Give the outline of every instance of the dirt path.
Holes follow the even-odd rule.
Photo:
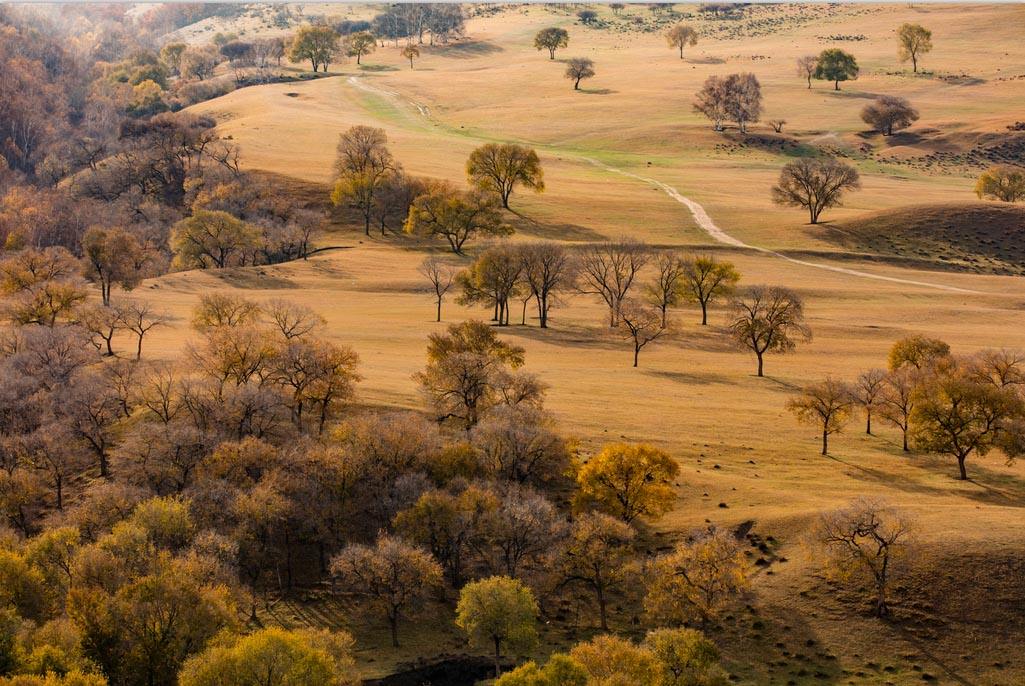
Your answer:
[[[830,271],[856,277],[923,287],[944,291],[978,295],[986,295],[983,292],[947,285],[888,276],[821,263],[798,259],[770,249],[748,244],[726,232],[714,222],[702,205],[680,193],[677,189],[663,182],[610,166],[593,158],[574,155],[579,159],[612,173],[622,175],[652,185],[662,191],[675,201],[687,207],[700,229],[715,241],[723,244],[755,251],[778,258],[797,265]],[[395,101],[402,100],[401,94],[366,83],[362,77],[350,76],[347,82],[357,89]],[[408,99],[408,104],[424,118],[436,124],[427,105]],[[563,153],[573,157],[571,153]]]

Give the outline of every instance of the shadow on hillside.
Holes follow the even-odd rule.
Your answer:
[[[580,88],[579,91],[581,93],[593,95],[605,95],[618,93],[618,91],[609,88],[595,89]]]
[[[541,223],[514,210],[510,211],[516,218],[509,223],[516,232],[526,235],[549,240],[578,241],[595,241],[604,240],[605,236],[590,228],[580,225],[568,223]]]
[[[559,321],[557,307],[549,316],[549,328],[541,329],[528,309],[527,325],[520,325],[518,304],[514,304],[512,318],[516,322],[497,330],[503,335],[520,337],[556,346],[580,349],[621,350],[625,356],[633,350],[628,348],[627,341],[602,335],[608,329],[569,325]]]
[[[691,372],[679,372],[663,370],[647,369],[643,368],[643,356],[642,358],[640,371],[648,376],[657,377],[676,383],[687,385],[697,385],[730,384],[731,380],[729,376],[710,372],[695,371]]]
[[[685,58],[685,62],[692,64],[724,64],[726,60],[722,58],[714,57],[704,57],[700,58]]]
[[[435,46],[430,49],[431,53],[436,55],[458,59],[470,59],[489,55],[505,51],[502,47],[493,43],[481,40],[456,43],[445,46]]]
[[[214,276],[232,287],[246,289],[263,289],[272,290],[297,288],[296,284],[289,279],[273,273],[265,266],[256,267],[237,267],[225,269],[211,270]]]
[[[835,97],[858,99],[875,99],[879,97],[879,94],[870,92],[843,90],[838,91],[830,89],[829,93]]]

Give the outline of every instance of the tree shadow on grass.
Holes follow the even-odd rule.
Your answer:
[[[490,42],[482,40],[474,40],[450,44],[446,46],[434,46],[430,48],[430,54],[437,55],[457,59],[470,59],[490,55],[497,53],[504,52],[504,49],[500,46]]]
[[[608,88],[596,89],[580,88],[579,91],[581,93],[593,95],[605,95],[619,93],[616,90]]]
[[[514,210],[509,211],[517,218],[509,222],[510,226],[518,233],[548,240],[557,240],[582,242],[603,240],[607,238],[593,229],[581,225],[568,223],[541,223]]]

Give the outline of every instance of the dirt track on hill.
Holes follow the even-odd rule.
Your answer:
[[[581,160],[612,173],[623,175],[654,186],[688,209],[698,226],[712,239],[725,245],[751,250],[782,259],[793,264],[830,271],[856,277],[911,285],[952,292],[979,295],[987,295],[983,292],[947,285],[888,276],[826,264],[798,259],[767,248],[750,245],[729,234],[716,224],[704,208],[700,204],[684,195],[669,184],[610,166],[593,158],[577,156]],[[351,76],[346,81],[355,88],[395,101],[401,101],[402,97],[400,93],[380,88],[365,82],[361,77]],[[415,109],[419,115],[430,121],[434,121],[427,105],[408,99],[408,105]]]

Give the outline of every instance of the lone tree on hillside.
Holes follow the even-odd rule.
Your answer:
[[[489,143],[479,147],[472,152],[466,164],[468,180],[479,189],[496,193],[501,198],[503,207],[509,210],[509,199],[516,185],[521,184],[539,193],[544,191],[543,171],[538,155],[534,149],[522,145]]]
[[[427,192],[416,198],[411,206],[404,227],[405,232],[412,235],[440,236],[447,240],[454,253],[461,254],[465,242],[478,235],[497,236],[512,234],[512,229],[503,223],[497,195],[480,191],[460,192],[447,182],[437,182],[432,184]]]
[[[811,82],[815,75],[818,63],[818,56],[814,55],[805,55],[797,59],[796,64],[797,75],[807,80],[808,90],[812,87]]]
[[[681,61],[683,58],[684,48],[687,46],[693,46],[697,44],[699,35],[696,29],[689,24],[679,23],[674,26],[667,32],[666,37],[668,46],[674,48],[678,48]]]
[[[574,89],[579,91],[579,84],[581,80],[595,76],[594,65],[593,61],[588,58],[571,58],[567,63],[567,68],[565,73],[565,77],[574,81]]]
[[[288,50],[288,59],[293,62],[310,61],[314,72],[321,68],[326,72],[331,61],[338,52],[339,46],[339,35],[331,27],[306,25],[300,28],[296,33]]]
[[[375,36],[368,31],[361,31],[350,35],[348,38],[346,47],[348,55],[356,57],[357,65],[361,64],[361,57],[371,53],[375,50],[377,45]],[[410,56],[411,65],[412,67],[412,59]],[[403,56],[407,56],[404,51]]]
[[[839,82],[858,79],[859,69],[854,56],[840,49],[834,48],[822,51],[817,59],[814,78],[820,80],[833,81],[835,90],[840,90]]]
[[[1008,165],[996,165],[986,170],[979,178],[975,187],[975,192],[979,198],[991,198],[1006,202],[1016,202],[1025,199],[1025,168]]]
[[[446,264],[433,257],[429,257],[422,262],[418,270],[430,283],[436,303],[437,316],[436,321],[441,323],[442,307],[443,299],[454,283],[458,271],[455,267]]]
[[[550,54],[550,59],[555,60],[556,49],[568,47],[569,37],[568,33],[565,29],[551,27],[539,30],[534,39],[534,45],[537,50],[547,49]]]
[[[732,336],[738,345],[755,353],[758,362],[756,375],[763,376],[763,355],[772,352],[786,353],[793,350],[799,341],[811,340],[811,330],[804,324],[803,304],[799,296],[791,290],[776,286],[753,286],[731,301],[731,311],[728,327]]]
[[[519,580],[501,576],[494,576],[467,584],[461,591],[456,610],[456,625],[464,631],[473,642],[493,646],[496,675],[501,671],[500,659],[503,645],[520,651],[532,648],[538,641],[536,626],[539,611],[537,603],[531,590]]]
[[[861,119],[885,136],[892,135],[894,131],[906,128],[919,119],[919,112],[904,98],[893,96],[883,95],[864,107],[861,113]]]
[[[642,303],[629,303],[624,303],[620,314],[626,336],[632,340],[634,348],[633,367],[637,367],[640,350],[648,344],[658,339],[667,332],[667,323],[663,313],[658,308]]]
[[[370,223],[377,205],[377,196],[387,179],[397,168],[387,145],[387,138],[383,129],[360,125],[352,127],[340,136],[335,167],[338,176],[331,197],[334,206],[346,205],[357,208],[364,220],[365,235],[369,236]]]
[[[621,3],[609,3],[609,7],[612,11],[614,15],[619,15],[620,12],[625,8],[625,4]]]
[[[781,171],[778,183],[772,189],[773,202],[781,205],[800,206],[808,209],[811,224],[817,224],[822,211],[827,208],[840,205],[844,191],[860,189],[859,174],[853,166],[832,158],[821,159],[811,158],[802,158],[786,164]]]
[[[800,395],[787,401],[787,408],[796,415],[799,421],[820,426],[822,431],[822,456],[828,455],[828,436],[840,432],[844,425],[850,419],[850,408],[853,402],[850,386],[833,378],[827,377],[824,381],[806,386]]]
[[[598,14],[593,10],[585,9],[577,12],[577,16],[583,25],[590,25],[596,22],[598,18]]]
[[[904,23],[898,30],[899,50],[900,61],[905,62],[910,59],[913,64],[913,71],[917,73],[917,61],[920,55],[927,53],[932,49],[932,32],[917,24]]]
[[[684,265],[683,280],[684,291],[687,298],[700,304],[702,312],[702,318],[701,325],[707,325],[707,313],[709,304],[715,299],[732,294],[735,287],[740,278],[740,274],[731,262],[719,261],[714,256],[699,256],[685,261]]]
[[[410,64],[410,68],[413,69],[414,63],[414,58],[420,58],[420,53],[419,49],[416,45],[409,44],[402,49],[401,54],[404,58],[408,59]]]
[[[816,530],[815,537],[824,552],[824,569],[826,576],[838,581],[861,582],[866,576],[875,588],[875,616],[880,617],[888,616],[887,595],[896,566],[907,554],[911,531],[910,520],[900,511],[873,500],[859,499],[844,508],[822,515]]]

